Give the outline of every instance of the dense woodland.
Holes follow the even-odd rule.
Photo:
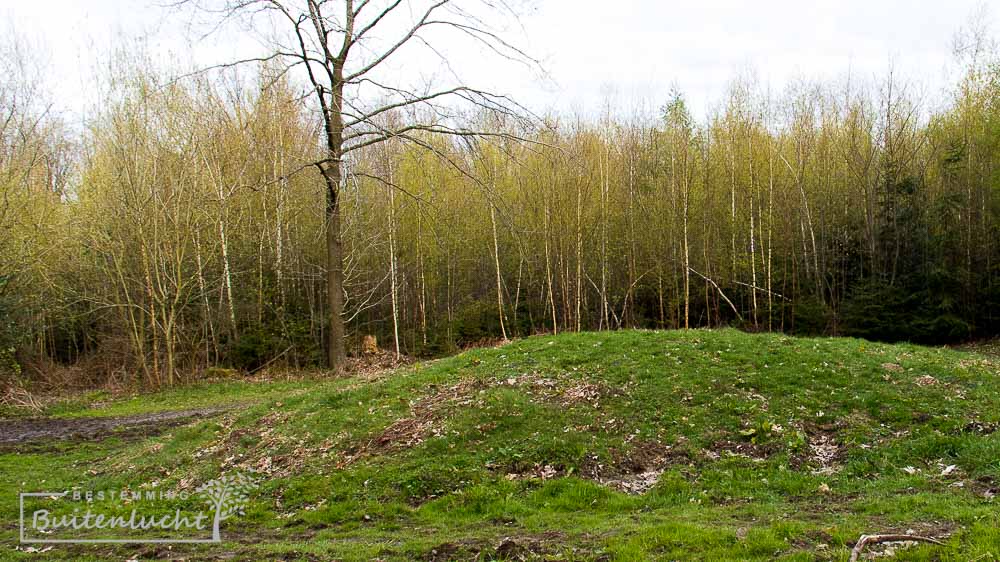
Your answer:
[[[544,332],[733,326],[746,329],[944,343],[1000,334],[1000,68],[989,50],[971,47],[958,53],[963,74],[942,103],[895,76],[816,83],[801,81],[775,93],[751,77],[739,78],[706,116],[693,116],[682,92],[664,92],[656,110],[629,113],[610,107],[596,116],[548,115],[526,120],[486,112],[466,116],[492,135],[444,137],[414,130],[414,142],[384,142],[350,153],[342,185],[345,306],[349,353],[358,353],[362,335],[375,334],[382,348],[413,355],[438,355],[468,345]],[[10,44],[0,51],[0,367],[5,384],[54,379],[56,383],[165,385],[198,377],[214,365],[254,371],[266,366],[321,366],[327,330],[322,180],[316,169],[321,124],[300,85],[265,64],[179,80],[133,56],[110,62],[101,103],[82,127],[71,126],[51,102],[25,49]],[[396,124],[429,119],[417,108],[380,115]]]

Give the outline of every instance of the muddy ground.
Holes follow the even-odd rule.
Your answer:
[[[0,449],[41,444],[63,440],[97,440],[112,436],[139,437],[157,434],[168,428],[187,423],[196,419],[210,417],[225,411],[225,408],[204,408],[117,417],[63,418],[26,418],[0,419]]]

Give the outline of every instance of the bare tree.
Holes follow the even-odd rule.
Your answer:
[[[453,76],[445,54],[431,43],[435,31],[445,32],[478,46],[499,57],[535,68],[538,62],[503,37],[503,30],[488,22],[516,20],[517,15],[504,0],[219,0],[181,0],[180,4],[192,4],[224,21],[241,17],[264,18],[286,32],[272,41],[269,54],[227,63],[213,68],[230,67],[245,63],[275,62],[281,65],[280,77],[297,70],[307,77],[310,95],[321,115],[323,127],[323,156],[310,164],[318,170],[325,184],[325,214],[327,269],[327,293],[329,305],[328,364],[337,369],[344,360],[344,250],[341,238],[341,194],[347,176],[355,172],[350,168],[350,153],[393,139],[417,145],[446,159],[450,158],[428,139],[437,135],[457,137],[511,136],[503,132],[490,132],[465,125],[460,113],[461,106],[522,120],[526,110],[506,96],[467,86],[456,77],[444,86],[417,88],[403,84],[401,79],[384,79],[377,71],[392,59],[415,47],[440,60]],[[385,126],[384,115],[405,111],[412,119],[393,126]],[[374,177],[397,190],[388,178]]]

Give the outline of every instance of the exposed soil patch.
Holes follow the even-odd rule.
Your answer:
[[[646,493],[657,484],[665,469],[678,465],[688,465],[693,461],[687,449],[673,447],[656,441],[638,441],[627,453],[611,449],[612,462],[610,466],[601,464],[595,461],[584,466],[580,474],[626,494],[639,495]]]
[[[24,444],[39,444],[62,440],[82,441],[87,440],[100,440],[111,436],[140,437],[158,434],[168,428],[183,424],[199,418],[209,417],[224,411],[224,408],[204,408],[178,411],[169,411],[121,417],[77,418],[30,418],[0,419],[0,449],[13,447]]]
[[[630,495],[642,495],[655,486],[666,469],[672,466],[689,464],[693,461],[687,450],[675,448],[655,441],[640,441],[627,450],[609,449],[611,459],[603,460],[597,455],[588,455],[581,464],[578,471],[573,471],[563,464],[550,464],[540,463],[530,464],[517,462],[498,467],[492,466],[494,470],[502,471],[507,480],[547,480],[572,475],[591,480]]]
[[[508,537],[503,537],[495,547],[483,540],[471,539],[447,542],[437,546],[419,559],[431,562],[450,560],[492,560],[525,561],[539,559],[544,559],[558,550],[558,546],[567,542],[564,534],[558,531],[548,531],[537,535],[528,535]]]
[[[686,448],[680,448],[664,444],[654,440],[637,440],[629,451],[623,452],[616,450],[611,451],[614,463],[610,474],[637,474],[680,464],[689,464],[692,459]]]
[[[443,543],[433,548],[420,559],[429,562],[438,562],[467,559],[474,559],[483,551],[488,549],[488,544],[484,541],[478,540],[461,540],[457,541]]]
[[[611,389],[602,384],[591,383],[587,382],[581,382],[565,390],[562,396],[562,404],[567,406],[579,403],[588,403],[595,407],[599,407],[601,400],[607,397],[616,395]]]
[[[716,442],[710,448],[713,452],[748,458],[757,461],[762,461],[767,459],[781,450],[781,445],[777,443],[757,443],[750,441],[736,441],[727,439]]]
[[[817,475],[824,474],[824,475],[836,473],[840,468],[836,461],[844,455],[836,442],[831,436],[824,434],[810,436],[808,445],[810,451],[809,462],[817,468],[812,469],[812,473]]]
[[[790,459],[791,467],[797,469],[808,469],[813,475],[828,475],[838,473],[848,453],[847,447],[839,440],[839,432],[851,424],[846,421],[842,420],[836,423],[822,424],[807,422],[801,425],[796,424],[795,428],[804,433],[807,437],[805,449],[794,453]]]
[[[603,400],[621,395],[621,389],[614,389],[600,382],[579,381],[557,375],[553,377],[542,375],[536,372],[531,372],[512,377],[494,380],[491,384],[497,387],[508,386],[517,388],[537,399],[542,401],[556,403],[562,406],[572,406],[586,404],[599,409]]]
[[[631,475],[628,475],[618,478],[603,480],[603,484],[614,488],[621,492],[631,495],[640,495],[645,493],[655,487],[663,473],[663,469],[655,469]]]
[[[974,434],[983,436],[990,435],[996,432],[1000,424],[988,422],[975,421],[971,421],[962,428],[961,433]]]

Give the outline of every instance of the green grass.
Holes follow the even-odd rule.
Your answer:
[[[1000,479],[1000,379],[1000,361],[970,352],[838,338],[816,339],[698,330],[667,332],[637,331],[540,336],[401,369],[373,382],[348,379],[261,383],[233,382],[199,385],[86,407],[84,402],[52,406],[50,413],[66,417],[117,415],[235,403],[241,405],[224,415],[137,440],[119,439],[0,454],[0,480],[8,491],[0,501],[6,521],[17,521],[17,489],[109,489],[155,481],[167,489],[193,485],[226,472],[251,468],[260,471],[264,483],[244,516],[224,522],[225,544],[208,547],[174,546],[170,553],[196,558],[223,554],[241,559],[299,559],[390,560],[491,558],[510,553],[564,560],[844,560],[861,533],[914,531],[946,538],[946,547],[927,545],[905,549],[906,560],[968,560],[1000,552],[999,512],[989,496]],[[155,547],[58,547],[46,554],[73,559],[164,555]],[[654,487],[640,494],[624,494],[612,484],[649,470],[663,471]],[[2,533],[14,546],[17,529],[7,524]],[[31,558],[6,546],[4,556]],[[812,447],[825,445],[826,457]]]
[[[46,405],[40,413],[23,410],[6,411],[2,414],[12,417],[35,415],[63,418],[114,416],[124,416],[182,409],[194,409],[232,406],[238,404],[257,402],[323,386],[335,388],[337,384],[343,384],[343,380],[337,379],[332,381],[315,378],[260,382],[250,379],[226,380],[188,384],[153,393],[134,393],[127,395],[114,395],[105,391],[97,391],[55,401]]]

